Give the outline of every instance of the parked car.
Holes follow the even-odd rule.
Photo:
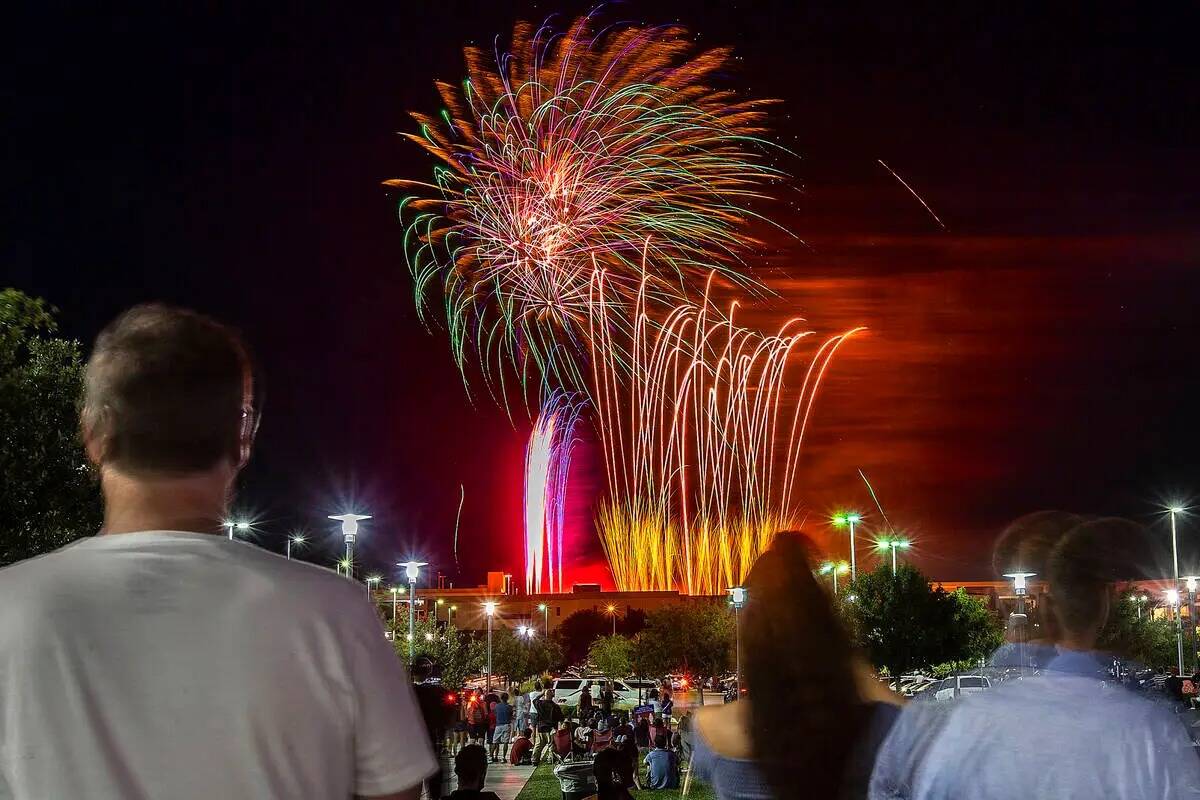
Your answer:
[[[958,675],[949,677],[929,688],[935,700],[940,702],[956,699],[964,695],[982,692],[991,688],[991,683],[989,678],[979,675]]]
[[[589,685],[594,703],[598,706],[601,687],[608,679],[601,677],[561,677],[553,680],[552,684],[554,701],[564,706],[577,706],[584,685]],[[637,706],[651,688],[655,686],[654,682],[636,679],[612,680],[614,696],[614,709],[628,710]],[[532,709],[533,702],[541,695],[541,689],[528,693],[531,707],[531,715],[536,718],[536,711]]]

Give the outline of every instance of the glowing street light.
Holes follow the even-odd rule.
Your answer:
[[[548,605],[545,603],[539,603],[537,607],[539,611],[543,612],[544,622],[544,634],[548,637]]]
[[[365,580],[366,589],[368,600],[372,599],[372,588],[373,584],[376,588],[381,581],[381,576],[377,575],[370,575]]]
[[[606,607],[606,611],[610,616],[612,620],[612,635],[615,636],[616,634],[616,607],[612,604],[608,604]]]
[[[485,601],[483,605],[487,621],[487,670],[486,687],[489,693],[491,689],[492,671],[492,633],[493,617],[497,608],[497,603],[494,601]]]
[[[410,637],[409,642],[409,663],[412,663],[413,650],[411,637],[414,631],[415,621],[416,583],[419,576],[419,568],[428,564],[426,562],[411,560],[399,563],[396,565],[404,568],[409,584],[408,602],[409,606],[409,622],[408,629]]]
[[[1017,611],[1011,616],[1017,625],[1017,642],[1019,663],[1022,671],[1026,667],[1025,632],[1025,625],[1027,621],[1025,605],[1025,597],[1027,593],[1027,579],[1036,575],[1036,573],[1019,570],[1004,574],[1004,576],[1012,579],[1014,583],[1014,591],[1017,597]]]
[[[1183,675],[1183,648],[1182,623],[1178,601],[1179,577],[1177,534],[1177,517],[1187,509],[1179,503],[1174,503],[1166,509],[1170,515],[1171,536],[1173,563],[1173,587],[1170,591],[1175,593],[1176,599],[1174,606],[1177,647],[1177,658],[1178,674]]]
[[[340,521],[345,544],[345,553],[346,573],[347,577],[352,577],[351,571],[353,562],[353,549],[360,521],[370,519],[371,515],[362,515],[350,513],[345,513],[338,515],[329,515],[329,519]]]
[[[911,544],[909,540],[898,538],[886,538],[877,542],[877,549],[881,551],[891,550],[891,564],[893,576],[895,576],[897,571],[897,558],[896,551],[899,549],[908,549]]]
[[[835,527],[849,527],[850,565],[851,581],[856,580],[856,559],[855,536],[855,526],[862,521],[862,517],[860,513],[853,511],[841,512],[834,515],[831,521]]]
[[[395,640],[396,636],[396,622],[397,616],[398,596],[400,592],[400,587],[392,586],[390,589],[392,596],[392,639]]]
[[[457,605],[453,604],[448,607],[447,614],[447,621],[448,625],[452,624],[451,616],[452,614],[456,615],[457,611]]]
[[[850,570],[850,566],[844,561],[840,562],[825,562],[820,569],[820,574],[829,574],[831,577],[834,596],[838,595],[838,574],[844,574]]]
[[[440,597],[436,599],[436,606],[434,612],[435,622],[439,621],[438,620],[438,607],[444,606],[444,599]],[[447,624],[449,621],[449,615],[447,612]]]
[[[291,561],[292,555],[292,549],[293,545],[299,546],[305,543],[306,539],[303,535],[299,534],[288,536],[286,550],[287,559]]]
[[[337,562],[339,575],[343,573],[349,576],[350,572],[351,562],[348,558],[343,558]]]
[[[1130,598],[1134,602],[1138,620],[1142,620],[1142,607],[1147,600],[1148,599],[1146,595],[1135,595]]]
[[[740,623],[739,610],[744,606],[747,600],[747,588],[737,585],[726,590],[730,597],[730,603],[734,609],[735,623],[735,679],[737,690],[739,700],[741,695],[741,678]],[[701,700],[703,690],[701,687]]]
[[[1197,657],[1196,614],[1196,594],[1200,577],[1194,575],[1184,576],[1188,598],[1188,607],[1189,613],[1188,622],[1191,653],[1193,657],[1193,671],[1196,671],[1196,666],[1200,661]]]
[[[227,520],[221,524],[227,528],[229,540],[234,540],[234,530],[244,532],[251,530],[251,524],[246,521],[237,521]]]

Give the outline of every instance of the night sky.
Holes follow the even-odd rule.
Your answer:
[[[855,471],[867,471],[892,522],[915,536],[917,563],[938,578],[986,577],[990,542],[1004,521],[1042,507],[1121,514],[1157,524],[1162,500],[1200,490],[1200,438],[1194,421],[1200,353],[1200,112],[1194,51],[1195,5],[1138,6],[1050,16],[1035,3],[918,11],[911,4],[633,3],[610,6],[610,18],[686,24],[707,44],[731,44],[741,58],[729,85],[783,101],[774,111],[777,137],[798,156],[782,165],[797,179],[766,211],[806,242],[773,241],[761,264],[781,295],[747,317],[770,327],[799,312],[824,334],[863,324],[871,331],[842,349],[819,398],[801,477],[806,510],[815,521],[843,503],[876,513]],[[87,342],[119,309],[156,298],[210,312],[244,331],[265,369],[266,407],[256,458],[242,479],[242,508],[255,514],[265,543],[279,549],[285,531],[303,525],[323,541],[309,555],[323,559],[337,546],[322,518],[349,505],[376,515],[361,541],[366,562],[382,568],[403,556],[421,553],[455,581],[476,582],[488,568],[520,572],[520,474],[528,420],[509,421],[484,392],[468,398],[442,331],[428,332],[416,319],[389,177],[428,178],[433,165],[396,132],[414,129],[406,111],[439,109],[433,79],[462,79],[462,45],[507,34],[515,20],[586,10],[583,4],[437,2],[186,4],[186,9],[53,11],[12,24],[16,96],[7,109],[17,131],[7,154],[0,280],[58,305],[65,332]],[[583,541],[575,576],[597,575],[598,545]],[[946,230],[878,163],[880,158],[911,184],[945,223]],[[457,572],[451,545],[461,483],[465,494]],[[595,480],[582,470],[580,494]]]

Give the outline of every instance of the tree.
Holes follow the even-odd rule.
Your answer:
[[[910,565],[901,565],[894,576],[889,568],[882,567],[870,572],[861,572],[848,591],[856,600],[844,605],[852,621],[851,628],[873,663],[896,677],[912,669],[961,659],[967,650],[969,637],[962,621],[971,617],[971,610],[941,588],[931,589],[928,578]]]
[[[574,664],[582,662],[587,656],[588,650],[592,642],[601,637],[610,635],[613,630],[613,618],[606,612],[593,609],[584,609],[570,614],[555,630],[553,635],[563,648],[566,663]],[[631,637],[646,627],[646,614],[639,609],[629,609],[625,614],[616,616],[616,633]]]
[[[955,625],[962,633],[964,640],[963,645],[957,660],[970,662],[975,664],[993,654],[1004,642],[1004,624],[998,615],[992,613],[981,599],[971,596],[964,589],[960,588],[950,595],[955,605]]]
[[[647,614],[647,628],[637,636],[633,665],[634,674],[657,678],[672,672],[680,671],[690,675],[705,677],[718,675],[730,668],[734,657],[735,631],[732,613],[723,603],[697,600],[691,602],[668,605]]]
[[[79,342],[55,337],[57,326],[52,307],[11,288],[0,291],[0,476],[0,567],[53,550],[79,537],[95,533],[102,519],[100,497],[94,473],[85,457],[79,434],[78,407],[84,380]]]
[[[1175,664],[1177,657],[1174,623],[1172,619],[1152,619],[1150,609],[1139,608],[1129,591],[1121,591],[1111,604],[1109,616],[1099,635],[1098,648],[1150,667],[1158,667]],[[1189,644],[1185,639],[1185,654]]]
[[[413,657],[425,656],[431,659],[435,666],[435,674],[440,675],[442,685],[452,689],[460,688],[469,677],[480,674],[486,663],[486,645],[470,633],[450,627],[443,629],[441,625],[431,620],[417,621],[414,628]],[[396,637],[393,643],[398,656],[407,668],[410,664],[408,657],[408,642],[404,628],[398,628]]]
[[[633,662],[634,643],[627,637],[617,635],[613,636],[602,637],[594,641],[588,651],[588,660],[603,674],[610,678],[616,679],[623,678],[631,674]]]

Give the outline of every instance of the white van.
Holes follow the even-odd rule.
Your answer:
[[[959,675],[950,677],[930,687],[936,701],[947,701],[959,698],[964,695],[978,693],[990,689],[990,681],[987,677],[978,675]]]
[[[610,681],[602,677],[561,677],[553,680],[553,699],[562,706],[577,706],[584,685],[588,685],[593,698],[594,705],[599,706],[599,694],[604,683],[611,682],[614,695],[614,709],[629,710],[637,706],[655,686],[655,682],[635,679],[617,680]],[[541,690],[528,693],[531,717],[537,717],[532,703],[541,695]]]

